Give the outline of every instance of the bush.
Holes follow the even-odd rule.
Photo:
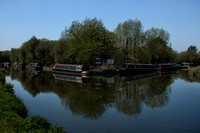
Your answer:
[[[0,132],[15,132],[23,129],[23,124],[22,126],[23,120],[23,118],[16,114],[17,113],[6,111],[0,111]]]
[[[33,133],[37,132],[42,133],[46,132],[47,133],[59,133],[63,132],[64,128],[62,127],[52,127],[52,126],[47,120],[47,119],[42,117],[36,116],[28,118],[26,118],[27,114],[27,110],[24,104],[21,99],[20,99],[15,95],[14,94],[13,86],[9,84],[5,84],[5,77],[3,73],[1,72],[1,68],[0,71],[0,133],[3,132],[8,132],[8,133],[12,132],[12,133],[16,132]]]
[[[3,92],[1,93],[5,92],[14,93],[13,86],[9,84],[6,84],[0,83],[0,92]]]
[[[49,130],[51,126],[51,125],[47,120],[46,118],[38,116],[32,116],[34,117],[26,118],[24,121],[24,126],[26,131],[36,129],[48,129]]]
[[[0,71],[0,82],[5,83],[5,77],[1,69]]]
[[[23,102],[13,94],[13,90],[10,85],[4,85],[0,84],[0,103],[1,111],[9,111],[17,114],[23,118],[25,118],[27,115],[27,110]]]

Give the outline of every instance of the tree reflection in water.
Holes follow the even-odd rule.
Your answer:
[[[170,84],[172,84],[173,80],[173,75],[167,75],[169,76],[156,77],[143,79],[131,81],[129,81],[121,86],[122,89],[121,90],[117,95],[116,100],[116,107],[118,110],[119,111],[124,113],[124,114],[137,116],[137,115],[141,113],[142,109],[144,104],[152,108],[162,107],[166,106],[169,100],[170,88]]]
[[[38,94],[42,92],[52,92],[58,95],[60,99],[63,106],[65,106],[66,110],[70,109],[73,115],[77,115],[89,119],[96,119],[100,118],[105,111],[109,108],[116,108],[118,111],[130,116],[137,116],[142,112],[144,104],[145,105],[152,108],[160,108],[166,106],[169,100],[169,95],[171,90],[170,86],[174,80],[175,75],[169,75],[158,77],[151,77],[143,79],[125,81],[118,76],[113,77],[109,78],[103,77],[92,77],[88,79],[86,83],[81,84],[67,81],[58,80],[53,77],[52,73],[48,72],[43,72],[38,75],[31,74],[26,71],[17,71],[11,68],[10,73],[11,78],[20,81],[24,88],[26,90],[34,97]]]

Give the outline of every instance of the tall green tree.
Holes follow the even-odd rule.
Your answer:
[[[57,41],[50,41],[46,39],[41,39],[39,45],[36,47],[35,52],[35,60],[36,62],[40,62],[43,65],[50,65],[54,63],[54,48],[56,44],[57,46]]]
[[[167,45],[167,42],[162,39],[163,38],[157,37],[155,38],[150,41],[149,42],[147,45],[149,49],[151,54],[150,53],[151,59],[151,63],[162,63],[171,62],[171,56],[172,52],[171,47],[170,49]]]
[[[118,25],[114,32],[115,32],[117,39],[117,46],[121,47],[123,51],[124,55],[124,60],[131,62],[137,62],[138,47],[142,44],[142,37],[143,29],[142,25],[140,21],[136,19],[136,20],[129,19],[122,24],[123,23],[118,24]]]
[[[60,41],[61,40],[65,40],[67,42],[66,47],[68,47],[69,48],[62,52],[64,52],[65,57],[68,57],[69,61],[72,59],[77,63],[80,64],[89,64],[94,65],[96,57],[97,58],[101,58],[103,62],[104,61],[112,56],[112,54],[115,48],[114,43],[114,35],[105,28],[102,21],[95,18],[91,19],[86,18],[82,23],[77,22],[79,21],[74,21],[70,27],[65,29],[66,30],[62,32]]]
[[[31,39],[24,43],[21,47],[21,61],[25,62],[26,63],[35,62],[37,61],[36,56],[36,55],[35,51],[40,42],[39,39],[37,39],[34,35]]]
[[[18,48],[11,48],[10,54],[10,58],[11,62],[19,62],[20,49]]]
[[[0,51],[0,63],[6,62],[10,62],[10,51]]]
[[[187,57],[186,61],[190,63],[196,63],[197,62],[198,54],[197,55],[198,48],[197,50],[196,46],[190,45],[192,46],[189,46],[186,52],[187,53]]]
[[[144,32],[145,40],[146,44],[147,44],[153,39],[159,37],[160,38],[168,44],[169,43],[170,35],[167,31],[161,28],[162,29],[158,28],[154,28],[154,27]]]

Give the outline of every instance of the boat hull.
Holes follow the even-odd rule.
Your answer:
[[[128,68],[126,69],[120,69],[120,74],[123,75],[139,75],[152,73],[156,73],[157,72],[157,68]]]

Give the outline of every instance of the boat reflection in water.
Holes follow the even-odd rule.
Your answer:
[[[38,71],[33,69],[28,69],[28,72],[34,75],[40,75],[38,74],[42,71]]]
[[[159,77],[169,75],[176,74],[176,71],[172,71],[164,72],[158,71],[160,72],[146,74],[140,75],[138,75],[126,76],[127,77],[123,76],[120,78],[124,81],[128,81],[137,80],[148,78]]]
[[[88,82],[88,78],[83,78],[82,76],[72,75],[67,75],[54,73],[53,75],[55,79],[69,81],[69,82],[82,83],[87,83]]]

